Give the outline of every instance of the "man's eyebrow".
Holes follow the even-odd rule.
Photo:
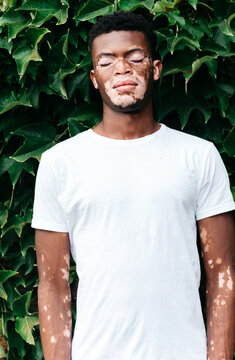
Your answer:
[[[144,52],[144,49],[140,48],[134,48],[129,50],[125,53],[128,54],[129,54],[133,52],[138,51]]]
[[[100,52],[102,53],[98,54],[97,58],[99,58],[103,56],[114,56],[114,53],[106,52]]]
[[[100,52],[102,53],[98,54],[97,58],[99,58],[103,56],[115,56],[115,54],[110,52]],[[133,52],[138,51],[144,52],[144,49],[140,48],[135,48],[128,50],[125,54],[127,55]]]

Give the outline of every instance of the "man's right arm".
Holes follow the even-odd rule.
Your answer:
[[[44,355],[45,360],[71,360],[71,333],[72,329],[71,306],[71,296],[69,284],[69,271],[70,255],[69,238],[68,233],[40,230],[36,230],[35,238],[37,259],[39,278],[38,297],[39,317],[40,331]]]

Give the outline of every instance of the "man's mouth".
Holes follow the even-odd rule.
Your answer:
[[[123,91],[130,91],[134,89],[136,89],[134,88],[138,85],[135,81],[129,80],[125,80],[123,81],[117,81],[113,86],[114,89],[118,89],[117,90],[122,92]]]

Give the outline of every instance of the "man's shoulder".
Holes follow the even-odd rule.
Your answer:
[[[62,159],[68,155],[75,151],[79,151],[81,147],[83,147],[87,145],[89,141],[89,129],[88,129],[72,137],[62,141],[56,144],[49,149],[44,152],[43,154],[43,158],[46,158],[51,160],[57,158]]]
[[[166,126],[167,130],[168,142],[170,144],[174,147],[181,148],[188,151],[193,150],[191,151],[202,152],[208,152],[213,147],[213,143],[212,142],[195,135],[191,134],[178,130]]]

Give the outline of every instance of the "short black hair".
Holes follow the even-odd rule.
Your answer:
[[[151,23],[145,19],[142,15],[131,12],[127,12],[120,10],[110,15],[106,15],[99,17],[97,21],[90,30],[88,39],[88,43],[90,51],[92,50],[92,46],[94,39],[100,35],[114,31],[120,31],[124,30],[131,31],[140,31],[145,35],[146,39],[149,44],[153,60],[157,57],[156,47],[157,45],[157,38],[153,30],[153,27]]]

